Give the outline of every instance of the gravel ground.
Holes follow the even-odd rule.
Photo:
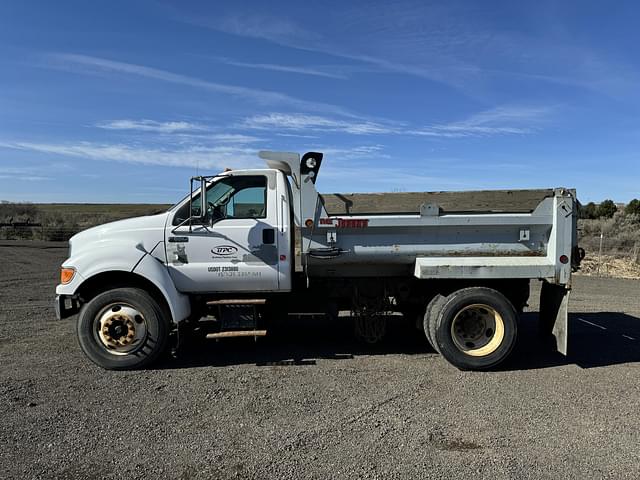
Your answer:
[[[9,478],[397,478],[640,478],[640,381],[638,377],[640,356],[640,281],[576,276],[571,305],[571,355],[568,359],[540,348],[535,335],[535,312],[523,315],[520,342],[511,360],[501,371],[480,373],[458,371],[430,350],[421,335],[398,324],[384,345],[368,350],[351,341],[347,332],[310,321],[291,323],[287,335],[260,341],[233,339],[188,347],[178,360],[165,360],[153,370],[133,372],[105,372],[83,358],[74,336],[74,318],[56,323],[51,305],[58,269],[67,249],[44,243],[21,246],[0,244],[0,419],[0,478]]]

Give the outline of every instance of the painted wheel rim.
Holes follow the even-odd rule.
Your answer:
[[[465,307],[456,314],[451,325],[451,335],[454,343],[459,350],[470,356],[479,357],[486,356],[496,351],[503,341],[505,331],[504,326],[504,322],[500,314],[492,307],[485,304],[473,304]]]
[[[147,323],[142,313],[132,306],[120,303],[109,305],[101,310],[95,318],[95,328],[94,333],[101,346],[110,353],[116,355],[123,355],[130,354],[141,348],[148,335]]]

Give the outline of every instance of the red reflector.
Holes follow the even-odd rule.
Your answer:
[[[568,256],[564,255],[561,255],[559,259],[562,264],[567,264],[569,260]]]
[[[286,261],[287,258],[286,255],[280,255],[280,261]]]

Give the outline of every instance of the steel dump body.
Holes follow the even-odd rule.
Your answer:
[[[543,190],[416,193],[354,194],[319,195],[320,215],[312,227],[302,229],[302,264],[311,276],[371,275],[392,276],[411,274],[418,278],[538,278],[561,284],[569,283],[570,265],[559,260],[563,254],[569,260],[574,243],[572,223],[575,218],[575,194],[567,189]]]

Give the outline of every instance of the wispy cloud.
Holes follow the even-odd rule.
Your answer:
[[[240,129],[274,131],[277,135],[313,138],[318,135],[308,135],[308,132],[333,132],[354,135],[405,135],[452,138],[531,134],[554,111],[554,107],[503,106],[474,114],[460,121],[422,126],[413,126],[399,122],[346,119],[319,115],[296,113],[272,113],[257,115],[245,119],[236,127]],[[122,119],[97,123],[98,128],[117,131],[138,131],[165,135],[170,134],[182,138],[205,139],[221,143],[246,144],[263,140],[258,137],[237,133],[214,133],[215,128],[199,123],[180,121],[168,121]]]
[[[416,76],[459,88],[477,76],[480,69],[472,63],[453,56],[452,47],[457,44],[482,40],[476,35],[457,36],[442,28],[442,8],[436,16],[431,8],[423,7],[409,10],[390,6],[383,12],[375,12],[381,6],[377,4],[366,12],[361,9],[345,16],[359,19],[357,27],[352,29],[359,36],[340,35],[340,38],[329,38],[299,27],[296,23],[285,18],[257,13],[237,15],[229,14],[214,18],[190,17],[178,12],[179,19],[189,23],[234,35],[265,40],[289,48],[317,53],[368,65],[379,70]],[[346,48],[344,44],[350,44],[352,48]],[[397,28],[389,26],[397,24]]]
[[[405,133],[416,135],[453,138],[521,134],[529,134],[534,132],[539,125],[553,113],[555,107],[526,107],[502,106],[476,114],[463,121],[432,125],[419,129],[409,130]]]
[[[319,138],[319,136],[317,135],[298,134],[292,133],[285,133],[279,132],[274,134],[277,136],[284,137],[300,138],[315,139]]]
[[[340,132],[359,135],[366,134],[380,134],[393,133],[391,127],[379,123],[368,121],[350,121],[315,115],[301,114],[272,113],[263,115],[257,115],[246,119],[242,122],[241,126],[246,128],[264,130],[278,129],[298,131],[302,131],[306,130]]]
[[[320,67],[298,66],[284,65],[268,63],[254,63],[242,62],[222,57],[216,57],[216,60],[227,65],[244,68],[267,70],[289,73],[313,76],[337,79],[344,79],[348,78],[345,74],[341,73],[334,68],[328,67]]]
[[[183,121],[169,121],[163,122],[152,120],[142,120],[122,119],[98,123],[94,126],[98,128],[117,131],[139,131],[154,134],[167,135],[171,135],[179,139],[189,138],[212,141],[225,144],[246,144],[263,140],[261,138],[249,135],[233,133],[213,133],[216,129],[200,123],[187,122]]]
[[[38,181],[51,180],[53,177],[43,175],[41,170],[31,167],[0,167],[0,179],[6,179],[20,181]]]
[[[12,175],[0,174],[0,179],[5,179],[15,181],[41,181],[52,180],[52,177],[42,176],[31,175],[25,176]]]
[[[162,122],[151,120],[133,120],[123,119],[100,123],[96,125],[99,128],[110,130],[135,130],[148,132],[163,133],[187,132],[208,130],[205,126],[198,124],[182,121],[174,121]]]
[[[217,142],[231,144],[246,144],[258,142],[264,140],[254,136],[240,134],[222,133],[220,134],[216,134],[208,135],[206,138],[213,140]]]
[[[355,135],[404,135],[455,138],[523,134],[533,133],[540,124],[554,111],[554,107],[531,107],[503,106],[475,114],[461,121],[416,127],[405,124],[340,119],[317,115],[278,113],[258,115],[245,119],[241,124],[243,128],[262,130],[269,130],[331,132],[337,132]]]
[[[1,141],[0,148],[10,149],[43,153],[91,160],[120,162],[138,164],[183,167],[195,167],[215,169],[219,170],[226,167],[239,168],[259,165],[255,149],[239,146],[228,145],[216,146],[199,146],[195,145],[182,148],[165,149],[124,144],[113,144],[89,142],[63,143],[10,142]]]
[[[319,149],[326,157],[335,159],[339,161],[346,160],[364,159],[365,158],[369,159],[374,158],[380,159],[389,158],[388,154],[384,153],[384,146],[379,144],[373,145],[365,145],[345,147],[333,147],[331,146],[323,147]]]
[[[312,111],[330,113],[348,116],[354,116],[349,111],[339,106],[324,103],[309,101],[293,97],[283,93],[214,82],[193,77],[147,66],[117,61],[91,56],[66,53],[54,53],[46,55],[48,66],[83,73],[112,72],[153,79],[160,81],[183,85],[242,98],[256,102],[261,105],[273,105],[280,104]]]
[[[186,22],[234,35],[264,40],[284,47],[317,53],[372,66],[379,70],[415,76],[446,85],[473,97],[481,96],[488,90],[500,88],[504,80],[522,79],[573,86],[618,97],[635,91],[640,75],[635,68],[610,60],[615,57],[602,50],[602,45],[589,46],[576,42],[563,19],[549,13],[542,7],[533,12],[524,7],[522,13],[535,29],[531,34],[517,33],[509,29],[496,29],[495,10],[478,7],[471,10],[437,3],[413,2],[400,6],[393,2],[371,2],[366,9],[350,4],[342,8],[340,17],[325,16],[322,10],[313,11],[326,25],[327,35],[301,28],[298,19],[256,12],[222,13],[215,16],[190,16],[175,11],[176,17]]]
[[[468,125],[483,125],[501,123],[526,122],[539,121],[545,119],[556,110],[556,106],[519,106],[501,106],[472,115],[466,122]]]
[[[239,168],[261,167],[262,163],[258,158],[256,149],[240,145],[224,145],[210,146],[194,145],[181,148],[157,148],[123,144],[115,144],[88,142],[62,143],[16,142],[0,141],[0,148],[43,153],[91,160],[177,167],[197,167],[218,170],[228,167]],[[346,147],[323,147],[319,150],[329,157],[339,161],[369,158],[387,158],[382,145],[362,145]],[[23,174],[25,170],[2,168],[0,174]]]
[[[213,18],[203,17],[185,16],[182,12],[178,12],[179,16],[186,22],[241,36],[265,39],[275,43],[286,44],[305,37],[309,40],[315,42],[319,41],[323,38],[316,30],[305,28],[281,16],[266,15],[257,13],[229,14]]]

